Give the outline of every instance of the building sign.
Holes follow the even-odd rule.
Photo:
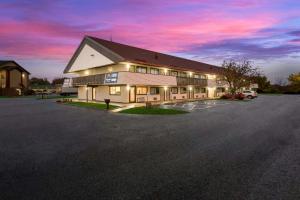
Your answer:
[[[107,84],[112,83],[117,83],[118,77],[118,73],[116,72],[112,73],[109,73],[105,75],[105,83],[109,83]]]

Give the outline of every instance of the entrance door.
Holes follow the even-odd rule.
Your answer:
[[[136,87],[130,87],[129,98],[129,102],[132,103],[136,102]]]

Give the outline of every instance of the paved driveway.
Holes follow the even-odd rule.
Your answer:
[[[15,199],[36,199],[40,200],[49,199],[159,199],[250,200],[293,200],[300,199],[300,114],[300,96],[262,96],[252,102],[232,103],[183,115],[165,116],[149,116],[125,115],[55,104],[50,100],[18,99],[0,100],[0,200]]]

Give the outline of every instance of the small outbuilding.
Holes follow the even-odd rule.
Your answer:
[[[12,60],[0,60],[0,96],[16,96],[21,95],[27,88],[28,90],[29,82],[29,75],[31,74],[16,62]]]

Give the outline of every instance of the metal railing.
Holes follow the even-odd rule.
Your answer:
[[[88,85],[99,85],[104,84],[105,74],[99,74],[95,75],[92,75],[80,77],[72,78],[73,82],[73,86]]]
[[[193,85],[206,87],[208,84],[207,79],[192,78],[188,77],[176,77],[177,83],[178,86],[182,86]]]

